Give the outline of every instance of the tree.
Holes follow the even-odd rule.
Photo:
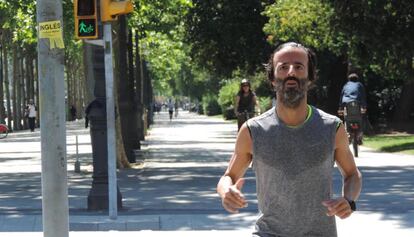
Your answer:
[[[266,41],[266,37],[262,30],[267,18],[261,15],[264,8],[262,2],[267,2],[269,1],[249,0],[244,1],[232,0],[216,0],[210,1],[194,0],[194,6],[190,11],[186,19],[186,42],[191,45],[191,55],[195,63],[206,69],[216,76],[221,77],[229,77],[233,71],[239,68],[252,73],[265,61],[270,53],[270,46]]]
[[[135,2],[136,9],[129,20],[129,27],[137,29],[139,36],[139,50],[144,61],[148,62],[150,73],[154,87],[159,92],[166,95],[171,95],[180,90],[174,87],[179,84],[174,81],[180,78],[182,66],[190,63],[190,59],[188,56],[188,46],[183,43],[183,39],[185,31],[183,19],[192,5],[191,0],[140,0]]]
[[[343,32],[344,37],[347,41],[349,48],[348,52],[352,62],[360,67],[366,72],[370,70],[378,74],[387,80],[396,80],[403,79],[404,83],[399,101],[394,114],[394,122],[400,123],[408,122],[411,113],[414,109],[414,94],[410,92],[414,89],[414,43],[411,38],[414,34],[414,21],[412,14],[414,11],[414,2],[409,0],[394,1],[382,0],[374,1],[370,0],[356,1],[358,0],[348,1],[331,0],[326,2],[331,2],[335,11],[334,25],[337,30]]]
[[[304,2],[297,0],[278,0],[274,4],[267,6],[263,14],[270,18],[263,29],[269,36],[269,41],[275,44],[288,41],[295,41],[300,42],[316,50],[319,63],[319,78],[317,82],[318,87],[310,92],[310,102],[319,106],[331,113],[336,113],[341,88],[346,80],[347,68],[347,61],[346,42],[342,40],[340,33],[333,28],[331,22],[334,12],[332,6],[319,0],[312,0]]]

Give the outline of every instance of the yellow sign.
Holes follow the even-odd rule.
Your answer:
[[[56,47],[59,48],[64,48],[64,44],[62,34],[62,29],[61,22],[59,21],[48,21],[50,22],[45,22],[39,23],[39,38],[45,38],[50,39],[50,48],[52,49]]]

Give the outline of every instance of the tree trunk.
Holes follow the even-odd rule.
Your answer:
[[[119,168],[129,168],[130,164],[125,150],[125,145],[122,133],[121,120],[122,122],[122,115],[119,109],[120,108],[119,99],[120,94],[119,91],[120,81],[124,79],[121,77],[121,73],[124,74],[125,70],[121,70],[119,61],[121,53],[118,46],[120,39],[118,33],[118,37],[113,39],[113,50],[115,66],[116,70],[114,70],[114,98],[116,110],[116,114],[118,115],[115,120],[116,135],[117,153],[117,163]],[[113,28],[115,32],[120,32],[118,24],[113,24]],[[124,93],[124,91],[121,92]]]
[[[4,86],[3,67],[3,52],[0,47],[0,103],[1,101],[0,108],[0,123],[4,124],[5,122],[5,116],[6,118],[4,103]],[[4,45],[3,43],[2,36],[0,39],[0,45]],[[0,33],[0,37],[2,33],[2,31],[1,30]]]
[[[152,85],[150,76],[147,64],[146,62],[143,63],[144,81],[144,91],[143,89],[144,95],[144,102],[146,110],[146,125],[145,129],[147,130],[152,122],[152,96],[153,98],[152,91]]]
[[[28,61],[28,74],[30,79],[29,82],[29,98],[33,99],[35,102],[35,92],[34,87],[35,89],[34,82],[35,84],[34,73],[34,65],[33,67],[34,61],[34,57],[32,53],[31,53],[29,58]],[[36,105],[38,105],[37,102]]]
[[[346,56],[343,55],[336,58],[336,60],[332,62],[332,66],[329,74],[328,97],[326,104],[326,112],[333,114],[337,113],[340,97],[341,92],[343,85],[347,82],[347,77],[348,69]]]
[[[27,92],[28,91],[26,87],[27,87],[27,79],[25,67],[24,68],[25,63],[24,63],[26,58],[22,55],[26,55],[26,54],[22,49],[21,52],[21,56],[19,60],[20,76],[20,92],[21,94],[20,99],[21,97],[20,105],[22,105],[22,107],[20,110],[21,115],[23,122],[23,129],[28,129],[28,122],[25,116],[24,115],[25,107],[28,103]]]
[[[20,118],[18,118],[18,115],[17,110],[18,112],[17,103],[17,96],[18,87],[17,89],[18,80],[18,76],[17,67],[18,63],[17,58],[17,48],[18,47],[14,46],[13,55],[13,76],[12,93],[13,113],[13,130],[19,130],[20,126],[18,125],[20,122]]]
[[[137,108],[137,106],[135,98],[135,89],[134,91],[135,83],[135,78],[133,47],[133,34],[131,29],[129,29],[128,34],[128,72],[129,70],[128,77],[128,99],[127,97],[129,107],[131,111],[131,117],[130,128],[133,132],[132,133],[133,137],[131,138],[133,142],[133,149],[137,149],[137,150],[141,149],[138,126],[137,121],[139,120],[139,116]]]
[[[77,90],[77,95],[78,99],[76,102],[76,109],[77,111],[76,118],[79,119],[83,117],[83,113],[82,112],[84,109],[85,102],[84,89],[85,85],[84,84],[84,76],[82,72],[80,71],[79,71],[76,76],[78,85]]]
[[[71,77],[72,77],[70,72],[72,69],[71,65],[69,64],[67,64],[68,69],[66,74],[67,92],[67,98],[66,111],[68,111],[68,108],[71,108],[72,102],[72,91],[71,84],[72,86]],[[70,112],[68,113],[67,114],[67,120],[72,120]]]
[[[137,107],[138,120],[137,121],[137,129],[139,133],[138,136],[140,140],[144,140],[145,139],[144,132],[144,124],[143,117],[144,113],[143,96],[143,82],[142,84],[143,78],[143,74],[142,61],[140,55],[139,34],[138,30],[135,33],[135,41],[136,55],[135,59],[136,61],[135,65],[136,69],[135,82],[136,80],[135,87],[135,103]]]
[[[12,110],[11,105],[10,90],[8,65],[9,67],[8,61],[8,57],[7,48],[4,44],[3,46],[3,51],[4,59],[3,57],[4,65],[4,81],[6,98],[7,114],[7,125],[11,131],[12,129],[13,131],[12,120]]]
[[[36,122],[37,127],[40,127],[40,122],[42,114],[40,113],[40,109],[39,85],[39,78],[38,73],[39,75],[38,68],[38,57],[35,57],[36,72],[35,77],[36,91],[35,89],[36,100],[35,98],[36,104],[39,108],[37,111],[37,118]]]
[[[138,148],[139,141],[136,126],[136,122],[137,118],[135,117],[133,100],[131,102],[130,98],[133,98],[133,84],[130,83],[130,76],[128,75],[130,71],[128,65],[128,50],[129,42],[127,39],[128,34],[126,17],[124,15],[119,17],[118,44],[119,53],[117,58],[117,62],[118,86],[118,93],[119,115],[121,122],[121,130],[126,154],[130,163],[135,163],[135,155],[133,150]]]
[[[118,118],[115,120],[116,134],[116,144],[117,150],[116,148],[117,158],[117,166],[120,168],[131,168],[131,165],[128,160],[127,157],[126,152],[125,154],[124,144],[121,132],[121,121],[118,116]],[[120,107],[116,106],[116,113],[119,114],[119,108]],[[117,94],[116,91],[115,94]]]

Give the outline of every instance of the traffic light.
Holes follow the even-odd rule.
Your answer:
[[[94,39],[98,38],[98,27],[97,4],[96,0],[74,0],[74,4],[75,26],[75,35],[77,39]]]
[[[117,15],[125,14],[129,13],[133,11],[133,6],[132,2],[128,0],[120,2],[116,2],[111,0],[101,0],[100,2],[101,16],[101,20],[102,22],[113,21],[117,20]]]

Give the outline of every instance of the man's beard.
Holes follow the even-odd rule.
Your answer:
[[[308,88],[307,84],[308,80],[305,78],[288,77],[284,79],[277,78],[275,79],[276,81],[275,90],[277,94],[277,99],[281,101],[283,105],[284,105],[289,108],[293,109],[298,107],[303,99],[304,99]],[[286,88],[286,82],[289,80],[293,80],[297,82],[298,86],[296,87]]]

